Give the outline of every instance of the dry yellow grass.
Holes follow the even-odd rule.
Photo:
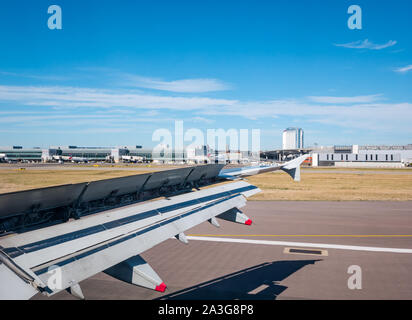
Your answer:
[[[360,200],[412,200],[412,175],[408,174],[391,174],[388,172],[384,174],[376,174],[370,173],[365,174],[335,173],[331,169],[331,172],[324,173],[310,172],[301,172],[301,182],[294,182],[286,173],[269,173],[253,176],[249,178],[249,182],[261,188],[262,192],[249,199],[251,200],[329,200],[337,201]]]
[[[145,171],[108,170],[25,170],[12,169],[8,170],[0,170],[0,193],[4,193],[16,191],[46,187],[64,184],[92,181],[139,174],[146,173]]]
[[[324,166],[326,167],[302,167],[301,169],[304,171],[310,171],[314,172],[319,171],[326,171],[324,170],[333,171],[375,171],[396,172],[412,172],[412,167],[393,168],[377,167],[330,167]]]
[[[330,172],[316,172],[316,170],[303,170],[301,176],[301,182],[294,182],[287,174],[282,172],[268,173],[249,177],[248,181],[262,189],[262,192],[248,199],[251,200],[333,200],[337,201],[358,200],[412,200],[412,174],[392,174],[389,170],[384,174],[368,172],[364,174],[346,173],[336,173],[331,168]],[[11,169],[9,170],[0,170],[0,193],[31,189],[62,184],[83,182],[146,173],[146,171],[110,170],[86,170],[23,170]]]

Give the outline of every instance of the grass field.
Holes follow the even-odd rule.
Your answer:
[[[334,173],[332,168],[328,173],[320,173],[315,170],[306,171],[302,171],[301,176],[301,182],[294,182],[288,175],[278,172],[253,176],[248,179],[249,182],[261,188],[262,192],[249,199],[252,200],[325,200],[336,201],[369,200],[412,200],[412,174],[398,174],[385,171],[385,174],[369,172],[365,174],[339,173]]]
[[[334,200],[338,201],[357,200],[412,200],[412,174],[398,174],[402,170],[380,169],[385,174],[369,172],[365,173],[338,173],[339,168],[335,173],[332,167],[328,172],[318,172],[314,170],[303,170],[301,176],[301,182],[295,182],[286,174],[282,172],[268,173],[250,177],[246,180],[260,188],[263,191],[248,200]],[[145,173],[147,171],[109,170],[100,170],[96,169],[90,170],[32,170],[4,169],[0,172],[0,193],[10,192],[63,184],[105,179]],[[148,168],[147,172],[152,171]]]

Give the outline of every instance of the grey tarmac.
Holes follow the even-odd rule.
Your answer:
[[[412,253],[378,252],[317,248],[327,250],[327,255],[284,253],[286,249],[295,246],[218,242],[190,240],[187,246],[174,239],[170,239],[144,253],[142,257],[148,261],[168,286],[164,294],[122,282],[103,273],[98,274],[82,282],[81,286],[86,299],[262,299],[266,300],[281,299],[412,299],[412,278],[409,273],[412,268]],[[244,239],[360,246],[412,249],[412,202],[366,201],[339,202],[285,201],[249,201],[243,212],[253,220],[251,227],[219,220],[220,228],[204,223],[190,230],[186,235],[213,237],[228,239]],[[362,289],[350,289],[347,282],[352,275],[347,270],[352,266],[360,266]],[[65,291],[55,295],[50,299],[76,299]],[[38,293],[33,299],[48,299]]]

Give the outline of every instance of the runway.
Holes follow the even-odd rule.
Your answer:
[[[412,268],[412,202],[360,201],[349,202],[267,201],[249,201],[243,212],[253,220],[251,227],[219,220],[220,228],[204,223],[188,231],[189,244],[185,245],[172,238],[142,254],[168,286],[164,293],[159,293],[122,282],[102,273],[80,283],[86,299],[278,299],[412,299],[412,278],[409,273]],[[361,289],[350,289],[347,282],[352,275],[347,270],[352,266],[359,266],[361,271]],[[66,292],[61,292],[50,299],[76,299]],[[297,253],[284,253],[293,248],[310,250]],[[33,299],[48,299],[40,294]],[[323,254],[315,254],[321,250]]]

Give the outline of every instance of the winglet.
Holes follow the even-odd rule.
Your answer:
[[[300,181],[300,166],[309,156],[309,154],[307,154],[299,157],[288,162],[281,166],[281,170],[282,170],[289,174],[294,180],[295,181]]]

